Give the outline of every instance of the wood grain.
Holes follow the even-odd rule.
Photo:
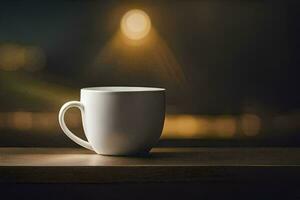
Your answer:
[[[264,180],[279,181],[283,180],[294,181],[300,181],[300,148],[157,148],[153,149],[149,155],[144,157],[118,157],[97,155],[90,151],[84,149],[58,148],[0,148],[0,182],[34,182],[50,183],[54,182],[87,183],[137,182],[191,181],[224,180],[237,181],[242,180],[251,181]]]

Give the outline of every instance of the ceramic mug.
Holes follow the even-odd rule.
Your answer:
[[[153,145],[157,142],[161,135],[163,127],[165,115],[165,89],[161,88],[143,87],[92,87],[81,89],[80,96],[80,101],[71,101],[64,104],[59,111],[59,123],[64,133],[72,140],[76,143],[99,154],[106,155],[129,155],[149,152]],[[80,109],[81,113],[84,131],[88,141],[84,141],[72,133],[67,127],[64,120],[65,112],[72,107],[76,107]]]

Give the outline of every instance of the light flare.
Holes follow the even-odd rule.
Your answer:
[[[151,21],[149,17],[144,11],[138,9],[135,9],[128,11],[123,17],[121,21],[121,30],[124,35],[128,38],[132,40],[139,40],[147,36],[150,31],[151,27]]]

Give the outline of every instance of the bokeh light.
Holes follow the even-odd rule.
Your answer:
[[[145,37],[149,32],[151,28],[151,21],[149,17],[144,11],[138,9],[135,9],[128,11],[123,17],[121,21],[121,30],[124,35],[128,38],[134,40],[139,40]]]
[[[241,117],[241,127],[244,134],[248,136],[254,136],[258,134],[261,128],[261,121],[259,117],[257,115],[253,114],[243,114]]]
[[[42,49],[36,46],[29,46],[18,44],[5,43],[0,45],[0,70],[9,71],[15,71],[20,69],[24,69],[28,71],[36,71],[44,67],[44,66],[46,62],[46,57]]]

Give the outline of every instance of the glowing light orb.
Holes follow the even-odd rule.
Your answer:
[[[123,17],[121,21],[121,30],[124,35],[130,39],[135,40],[139,40],[145,37],[149,32],[151,28],[151,22],[149,16],[143,11],[138,9],[135,9],[128,11]]]

